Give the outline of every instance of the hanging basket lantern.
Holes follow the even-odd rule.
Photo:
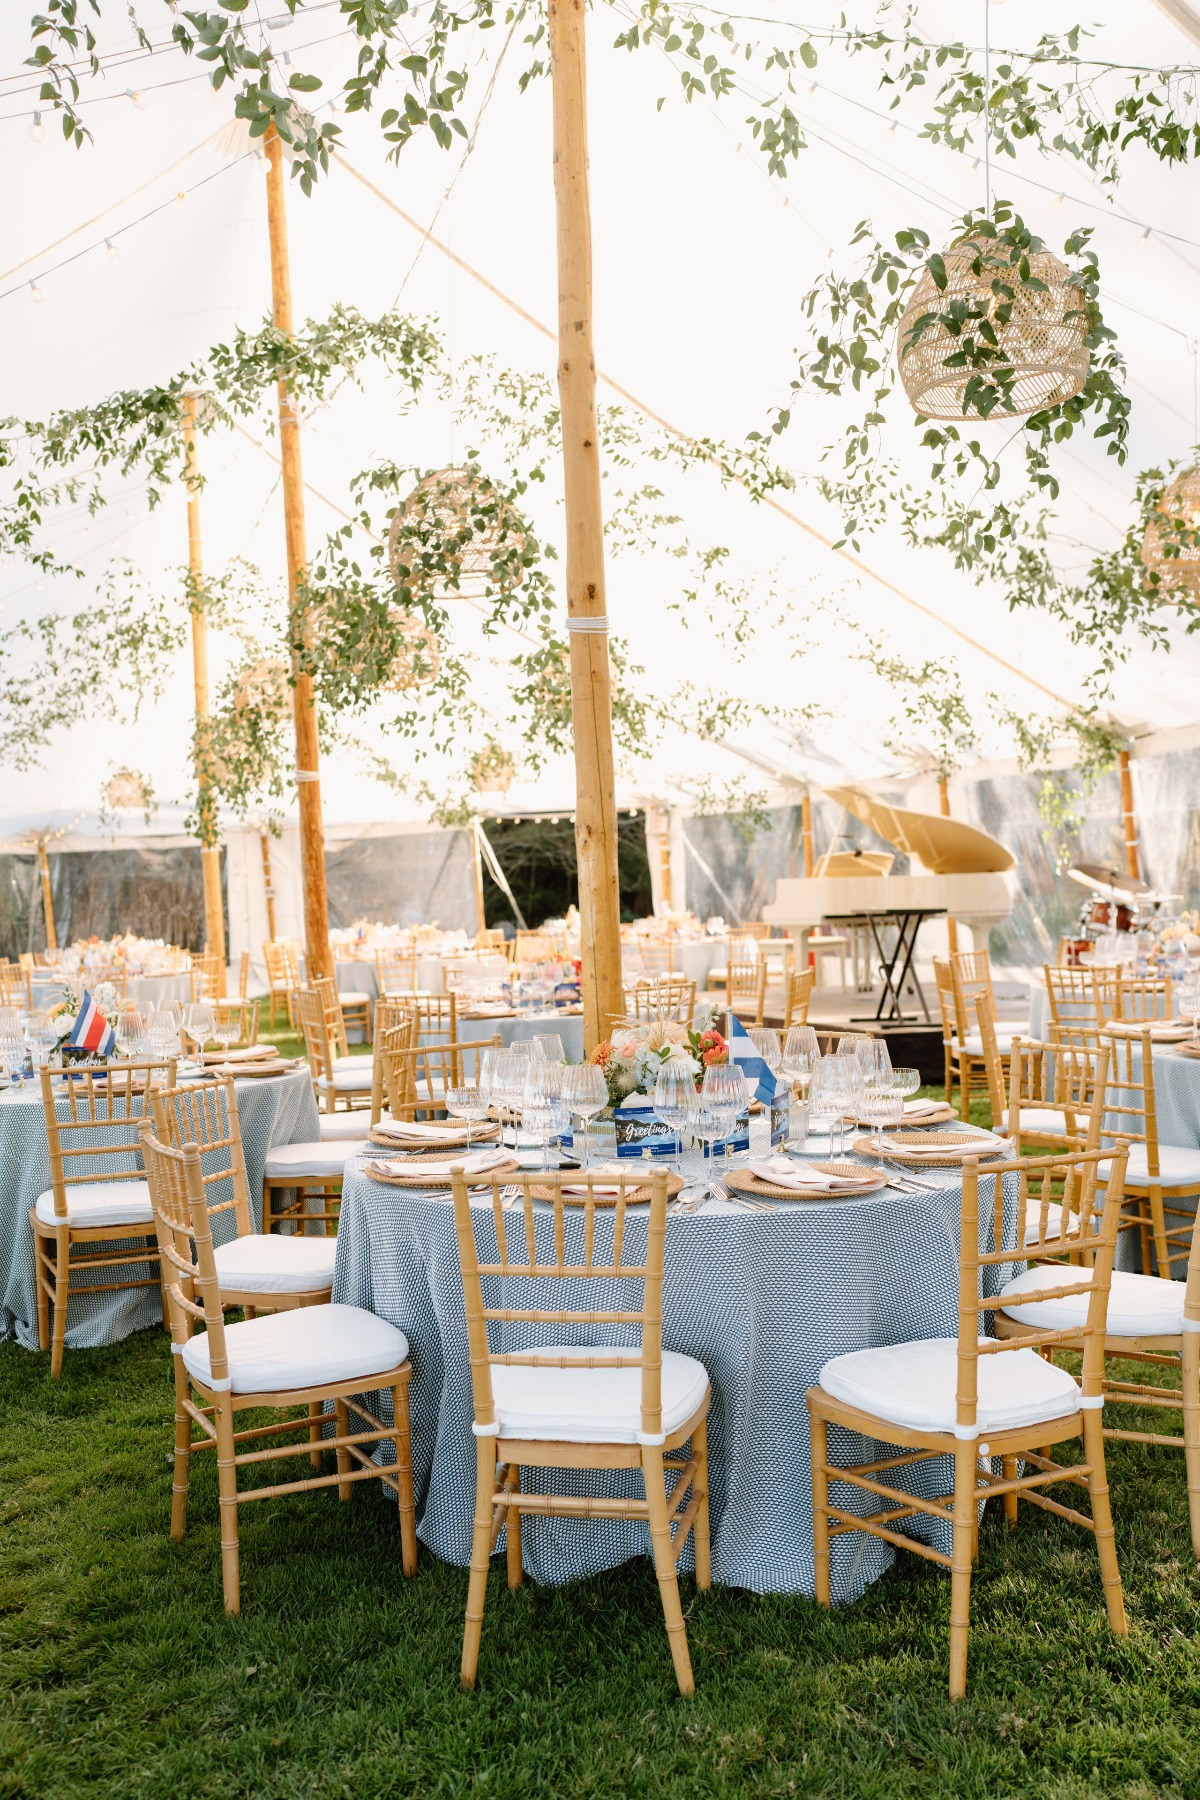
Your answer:
[[[1147,524],[1143,539],[1141,554],[1143,565],[1156,578],[1156,587],[1164,599],[1192,605],[1200,603],[1200,464],[1183,471],[1167,486]]]
[[[524,579],[527,535],[520,517],[490,480],[477,468],[446,468],[425,476],[392,514],[388,544],[389,566],[397,588],[406,588],[439,605],[458,598],[480,599],[513,591]]]
[[[288,669],[282,659],[265,659],[242,672],[236,682],[233,699],[237,711],[256,710],[276,711],[286,703],[288,696]]]
[[[927,266],[914,288],[899,324],[897,367],[906,393],[917,414],[934,419],[1007,418],[1032,414],[1070,399],[1084,387],[1089,371],[1087,300],[1065,264],[1049,251],[1027,252],[1028,272],[1041,286],[1029,287],[1004,241],[972,236],[946,250],[943,259],[947,281],[940,289]],[[981,381],[1002,394],[989,408],[975,404],[976,386]],[[957,334],[942,319],[948,313],[961,324]]]
[[[114,811],[146,811],[150,804],[150,794],[144,777],[133,769],[121,769],[114,772],[106,785],[104,792],[107,807]]]
[[[413,613],[393,608],[393,618],[404,635],[404,646],[394,660],[387,680],[383,683],[384,691],[404,694],[428,685],[435,680],[440,668],[440,645],[436,634]]]
[[[515,760],[509,750],[491,740],[473,758],[469,769],[474,791],[481,794],[491,794],[506,795],[513,782],[516,771]]]

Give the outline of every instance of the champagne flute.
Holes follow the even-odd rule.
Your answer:
[[[572,1113],[584,1121],[584,1168],[590,1167],[590,1119],[602,1112],[608,1101],[607,1085],[602,1068],[595,1064],[569,1065],[564,1082],[563,1096],[569,1105]]]
[[[695,1081],[691,1070],[680,1062],[665,1061],[657,1073],[653,1098],[656,1117],[673,1133],[676,1161],[682,1161],[682,1129],[687,1117],[689,1104],[695,1093]]]
[[[728,1138],[735,1130],[739,1114],[748,1104],[749,1097],[745,1080],[741,1070],[732,1063],[710,1065],[705,1072],[702,1089],[706,1104],[716,1110],[727,1125],[722,1167],[727,1171],[729,1164]]]

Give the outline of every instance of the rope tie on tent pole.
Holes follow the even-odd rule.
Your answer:
[[[568,618],[566,625],[567,633],[577,633],[607,635],[609,631],[609,621],[607,615],[599,615],[592,617]]]
[[[309,782],[319,782],[321,778],[319,771],[303,770],[297,768],[293,771],[295,779],[298,783]]]

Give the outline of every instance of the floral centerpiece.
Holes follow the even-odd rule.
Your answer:
[[[1160,935],[1160,945],[1169,953],[1181,949],[1190,955],[1200,952],[1200,909],[1182,910],[1177,918],[1162,928]]]
[[[706,1067],[728,1062],[728,1045],[723,1035],[710,1024],[690,1026],[676,1019],[618,1026],[609,1038],[596,1046],[590,1058],[604,1073],[610,1106],[615,1107],[635,1092],[653,1094],[658,1073],[665,1063],[679,1063],[687,1066],[699,1090]]]

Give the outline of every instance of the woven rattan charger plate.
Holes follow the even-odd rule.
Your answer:
[[[954,1108],[946,1104],[940,1104],[935,1111],[915,1117],[905,1115],[902,1120],[897,1122],[900,1129],[906,1132],[917,1132],[955,1120],[960,1116]],[[877,1121],[860,1118],[855,1122],[861,1126],[872,1130],[877,1129]]]
[[[370,1179],[380,1184],[405,1188],[450,1189],[451,1180],[448,1175],[431,1175],[422,1171],[429,1163],[439,1164],[445,1161],[444,1152],[431,1155],[409,1156],[405,1158],[405,1173],[388,1171],[382,1173],[378,1161],[364,1163],[362,1167]],[[468,1177],[468,1187],[478,1187],[488,1185],[493,1174],[507,1177],[520,1167],[514,1157]]]
[[[291,1073],[306,1065],[304,1059],[280,1059],[274,1060],[241,1061],[234,1063],[221,1063],[205,1066],[204,1073],[207,1077],[223,1077],[231,1076],[236,1079],[276,1077]]]
[[[626,1188],[624,1198],[626,1205],[648,1204],[652,1197],[652,1182],[644,1181]],[[667,1170],[666,1175],[668,1201],[676,1197],[687,1184],[683,1177]],[[549,1186],[532,1185],[530,1190],[532,1198],[550,1202],[555,1196],[555,1189]],[[618,1195],[595,1193],[593,1199],[596,1207],[613,1207],[617,1205]],[[562,1197],[564,1206],[585,1206],[586,1195],[564,1193]],[[616,1177],[606,1173],[599,1177],[598,1185],[602,1187],[615,1185]],[[572,1182],[583,1182],[587,1171],[572,1172]]]
[[[888,1161],[918,1167],[959,1167],[958,1160],[929,1154],[936,1148],[949,1148],[982,1144],[978,1136],[968,1132],[939,1132],[935,1138],[916,1130],[886,1133],[889,1141],[900,1148],[881,1152],[874,1137],[857,1139],[854,1148],[858,1153],[868,1156],[884,1155]],[[980,1148],[979,1155],[980,1162],[1005,1160],[1005,1153],[991,1148]],[[904,1148],[908,1143],[913,1146],[911,1151]],[[964,1157],[971,1152],[964,1149]]]
[[[806,1189],[769,1183],[748,1170],[738,1169],[730,1171],[721,1178],[729,1189],[757,1198],[774,1198],[791,1201],[855,1199],[880,1191],[888,1185],[886,1177],[872,1173],[861,1165],[842,1162],[829,1162],[807,1165],[823,1173],[862,1182],[860,1187],[835,1191],[816,1187]]]
[[[440,1134],[436,1140],[428,1137],[406,1138],[398,1131],[390,1134],[373,1127],[367,1134],[367,1140],[373,1144],[398,1152],[421,1151],[433,1152],[468,1147],[468,1137],[465,1127],[455,1132],[448,1132],[443,1138]],[[481,1125],[471,1131],[469,1143],[472,1150],[476,1147],[495,1142],[499,1135],[499,1125]]]
[[[1174,1046],[1182,1056],[1192,1058],[1200,1058],[1200,1038],[1190,1038],[1186,1041]]]

